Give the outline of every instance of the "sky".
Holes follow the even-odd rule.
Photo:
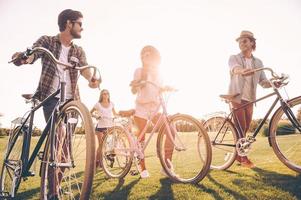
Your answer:
[[[39,60],[33,65],[26,65],[19,67],[7,63],[14,52],[22,51],[29,47],[42,35],[55,35],[59,33],[57,22],[57,16],[63,10],[69,8],[81,11],[84,15],[82,39],[73,41],[84,48],[89,64],[96,66],[100,70],[103,82],[101,88],[109,89],[116,111],[134,108],[135,96],[131,94],[129,84],[133,77],[134,70],[141,66],[139,54],[144,45],[153,45],[160,51],[162,58],[160,68],[165,84],[177,88],[178,92],[170,94],[168,100],[168,110],[170,114],[179,113],[185,113],[201,119],[208,114],[220,111],[228,111],[228,105],[219,99],[219,95],[227,93],[229,78],[228,59],[230,55],[240,53],[236,40],[242,30],[249,30],[253,32],[257,42],[257,49],[253,54],[262,60],[266,67],[271,67],[278,73],[290,74],[290,82],[286,89],[289,98],[301,95],[301,47],[301,1],[297,0],[182,0],[94,0],[87,1],[72,0],[55,0],[49,1],[29,0],[25,1],[9,0],[0,0],[0,22],[1,26],[0,49],[0,92],[1,96],[0,111],[4,116],[0,118],[3,127],[9,127],[11,120],[24,114],[30,107],[20,96],[24,93],[33,93],[37,87],[41,71],[41,65]],[[90,110],[97,101],[99,96],[99,91],[88,87],[85,79],[80,78],[79,83],[82,101]],[[254,118],[262,118],[273,100],[271,98],[262,103],[258,103],[255,109]],[[44,120],[41,111],[37,116],[36,124],[41,127]],[[272,91],[258,87],[258,97]]]

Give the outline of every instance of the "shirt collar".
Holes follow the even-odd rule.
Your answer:
[[[245,58],[244,54],[242,53],[243,52],[239,53],[239,55],[241,58]],[[255,59],[252,53],[251,55],[251,59],[255,60],[253,59]]]
[[[55,37],[55,42],[59,43],[61,46],[61,43],[59,37],[60,34],[57,34]],[[72,41],[70,46],[73,47],[74,47],[74,45],[73,41]]]

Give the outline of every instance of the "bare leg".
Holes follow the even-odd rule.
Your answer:
[[[96,131],[96,135],[98,140],[98,147],[96,153],[96,167],[101,167],[100,155],[101,153],[101,147],[100,145],[103,138],[103,132]]]
[[[146,125],[147,121],[147,120],[144,119],[136,116],[134,116],[134,120],[136,125],[137,125],[138,129],[137,137],[139,137],[142,131]],[[142,159],[139,164],[140,164],[141,170],[143,170],[141,171],[146,170],[145,159]],[[144,142],[145,140],[145,136],[143,136],[139,142]]]

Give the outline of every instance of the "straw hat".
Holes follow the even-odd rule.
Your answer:
[[[244,38],[249,38],[255,40],[257,39],[254,38],[254,34],[253,33],[249,31],[243,30],[240,35],[236,40],[237,41],[239,41],[239,39]]]

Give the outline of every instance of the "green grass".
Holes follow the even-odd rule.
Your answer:
[[[267,138],[262,137],[258,137],[251,150],[250,159],[255,163],[257,167],[253,169],[249,169],[239,166],[235,163],[226,171],[216,171],[212,170],[200,183],[195,185],[174,183],[167,178],[160,174],[161,167],[155,152],[155,142],[154,138],[146,153],[147,159],[147,166],[151,176],[149,179],[139,179],[139,176],[134,176],[128,175],[123,182],[115,179],[107,179],[102,171],[97,171],[94,178],[93,189],[90,199],[184,199],[281,199],[301,199],[301,176],[288,168],[281,163],[274,154],[272,148],[268,146]],[[40,181],[38,174],[39,166],[37,162],[36,169],[36,177],[31,177],[26,181],[22,181],[19,191],[18,199],[39,199]],[[4,149],[6,145],[7,138],[0,138],[0,157],[2,162]]]

